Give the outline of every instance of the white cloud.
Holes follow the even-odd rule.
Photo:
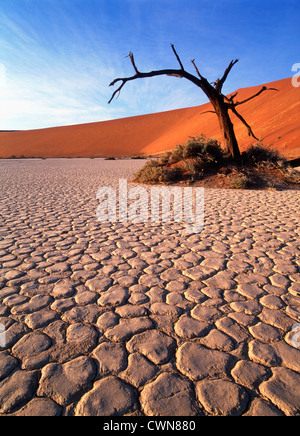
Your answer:
[[[0,64],[0,89],[6,87],[6,69],[4,64]]]
[[[163,77],[138,80],[127,84],[123,89],[119,99],[113,101],[110,105],[106,104],[115,88],[109,88],[109,83],[115,78],[124,74],[124,71],[116,71],[110,64],[107,68],[98,58],[98,62],[84,62],[81,66],[73,67],[74,62],[67,60],[54,64],[51,69],[39,68],[26,69],[26,74],[3,67],[6,72],[6,85],[2,93],[0,109],[0,129],[4,130],[15,129],[32,129],[56,126],[102,121],[118,118],[181,108],[200,104],[204,102],[202,93],[185,80]]]
[[[104,85],[95,75],[86,73],[76,72],[74,73],[67,68],[54,70],[48,75],[35,72],[24,77],[21,75],[10,72],[7,75],[6,86],[2,88],[0,111],[0,129],[4,130],[15,129],[34,129],[69,124],[74,124],[107,120],[120,116],[120,110],[107,105],[109,91],[105,97]]]

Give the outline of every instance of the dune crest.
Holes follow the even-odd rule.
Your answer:
[[[185,142],[189,136],[197,136],[203,133],[210,137],[221,139],[217,117],[213,114],[200,114],[211,109],[210,103],[201,106],[115,120],[102,122],[19,132],[0,132],[0,157],[5,158],[13,156],[38,157],[91,157],[128,156],[142,154],[156,154],[173,148],[179,143]],[[287,158],[298,158],[300,154],[300,89],[292,86],[291,79],[283,79],[266,85],[277,88],[280,92],[266,92],[254,100],[239,107],[241,113],[252,127],[257,137],[264,139],[265,145],[272,144],[282,152]],[[233,119],[238,140],[242,150],[255,141],[249,137],[246,127],[233,115]],[[239,89],[237,99],[242,100],[252,95],[262,87],[258,86],[250,88]]]

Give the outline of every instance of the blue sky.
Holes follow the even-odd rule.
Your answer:
[[[169,44],[174,43],[187,70],[194,72],[189,60],[195,58],[202,74],[212,81],[221,76],[231,60],[236,58],[240,59],[227,81],[225,91],[231,92],[238,88],[252,86],[292,76],[291,66],[300,61],[299,41],[300,37],[300,0],[2,0],[0,6],[0,130],[39,128],[100,121],[199,105],[207,102],[204,94],[188,81],[167,77],[139,80],[126,85],[118,100],[107,106],[113,90],[107,86],[114,78],[131,75],[133,71],[130,62],[125,57],[131,50],[134,54],[140,71],[165,68],[177,68],[178,65]]]

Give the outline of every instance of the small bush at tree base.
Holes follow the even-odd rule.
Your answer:
[[[182,169],[185,173],[187,175],[194,181],[197,179],[201,178],[203,176],[204,172],[205,163],[203,162],[201,158],[192,158],[194,159],[189,159],[183,162],[182,167]]]
[[[286,166],[288,167],[282,169],[281,171],[283,179],[285,182],[295,184],[300,184],[300,172],[296,170],[290,166]]]
[[[194,158],[200,158],[208,164],[212,164],[221,162],[227,157],[226,153],[222,150],[221,146],[217,140],[208,138],[204,135],[197,137],[193,137],[184,145],[177,145],[173,151],[165,154],[162,159],[170,164],[174,164],[187,159]]]
[[[250,187],[251,185],[251,179],[247,176],[243,174],[238,174],[230,178],[227,185],[229,189],[246,189]]]
[[[232,189],[246,189],[250,188],[261,189],[275,189],[285,187],[289,184],[294,185],[300,184],[300,173],[289,166],[285,158],[281,156],[277,150],[265,147],[260,143],[253,145],[243,153],[240,160],[234,161],[221,147],[217,140],[208,138],[204,135],[197,137],[192,137],[183,145],[177,145],[173,151],[166,152],[163,156],[156,160],[149,161],[135,176],[134,182],[149,184],[167,184],[181,181],[188,183],[201,181],[209,187],[220,187]]]
[[[214,139],[208,138],[204,135],[197,137],[192,137],[183,147],[183,159],[194,158],[201,157],[203,161],[214,163],[217,163],[225,159],[225,154],[221,147],[220,143]]]
[[[134,182],[138,182],[142,183],[153,184],[169,183],[178,181],[180,179],[181,173],[179,169],[166,168],[160,165],[158,161],[154,160],[147,162],[145,166],[135,175]]]
[[[283,167],[287,166],[287,162],[285,158],[279,154],[278,150],[271,148],[267,148],[261,143],[257,143],[257,144],[250,146],[248,150],[245,151],[242,155],[242,161],[245,166],[253,166],[251,167],[260,166],[269,166],[270,168],[274,168]]]
[[[183,157],[184,147],[181,145],[177,145],[174,150],[173,150],[169,156],[168,161],[169,164],[172,164],[177,163],[183,160],[184,159]]]

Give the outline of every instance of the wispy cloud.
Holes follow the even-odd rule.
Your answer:
[[[0,81],[1,93],[0,116],[0,129],[29,129],[107,120],[124,115],[124,109],[106,105],[110,95],[108,85],[116,73],[113,68],[104,64],[103,60],[105,56],[102,51],[97,52],[95,48],[88,45],[82,51],[76,44],[76,38],[68,43],[74,45],[73,49],[67,50],[66,46],[59,47],[58,39],[51,41],[44,42],[41,34],[33,30],[23,19],[17,11],[9,17],[4,13],[1,22],[1,30],[0,43],[2,47],[0,54]],[[76,21],[72,22],[69,17],[68,29],[76,35]],[[49,22],[49,27],[54,26],[54,22]]]
[[[112,119],[119,115],[120,111],[116,112],[116,108],[109,107],[101,96],[102,89],[101,85],[93,83],[95,80],[94,75],[90,78],[86,77],[84,81],[78,78],[73,81],[67,81],[67,75],[62,74],[61,79],[57,80],[52,75],[50,79],[37,75],[21,79],[9,76],[6,81],[6,86],[2,86],[2,103],[0,106],[0,128],[5,129],[12,129],[16,128],[20,129],[49,127],[54,126]]]
[[[133,74],[132,66],[125,57],[129,50],[137,48],[139,36],[144,39],[142,52],[141,46],[136,50],[141,67],[146,70],[156,65],[148,53],[154,50],[159,61],[169,62],[169,52],[166,60],[162,55],[170,50],[169,44],[158,44],[161,38],[153,32],[155,27],[153,22],[145,31],[140,4],[134,1],[130,2],[129,12],[132,21],[136,24],[131,33],[122,36],[122,32],[114,20],[122,17],[116,9],[115,17],[102,13],[102,22],[90,21],[88,16],[78,14],[71,2],[66,9],[60,6],[60,2],[53,1],[54,6],[48,16],[42,16],[38,24],[34,26],[22,16],[20,8],[3,15],[0,26],[2,31],[0,41],[4,51],[2,71],[0,67],[0,79],[6,85],[1,99],[0,112],[0,129],[27,129],[105,120],[201,104],[201,99],[196,99],[187,84],[178,86],[169,78],[152,79],[129,83],[124,89],[119,99],[107,106],[113,90],[107,86],[114,78]],[[30,12],[25,7],[31,3],[25,0],[24,17]],[[39,11],[33,8],[30,13],[34,17]],[[47,23],[44,36],[42,28]]]
[[[0,119],[0,129],[31,129],[112,119],[122,115],[123,111],[119,108],[107,105],[110,93],[108,85],[116,73],[111,67],[106,67],[102,62],[101,57],[92,50],[87,48],[81,57],[72,52],[66,53],[64,57],[51,52],[47,47],[38,45],[35,39],[30,36],[16,24],[6,18],[5,23],[14,34],[14,44],[10,44],[7,40],[7,55],[4,63],[0,64],[0,82],[1,90]]]

